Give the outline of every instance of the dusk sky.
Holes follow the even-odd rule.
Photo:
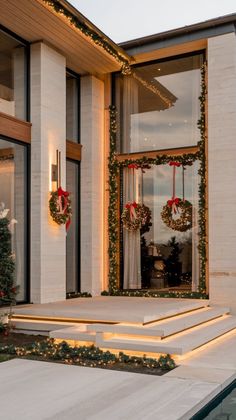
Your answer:
[[[120,42],[152,34],[199,22],[216,17],[232,13],[236,13],[236,5],[235,0],[198,0],[194,1],[190,0],[167,0],[163,1],[157,0],[78,0],[69,0],[74,6],[97,26],[107,35],[116,42]]]

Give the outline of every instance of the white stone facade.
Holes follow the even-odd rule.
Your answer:
[[[236,131],[236,38],[234,32],[220,36],[208,39],[208,166],[209,170],[208,183],[209,209],[209,285],[210,299],[212,303],[230,307],[232,312],[236,313],[236,196],[235,188],[236,176],[236,143],[235,139]]]
[[[66,283],[66,235],[64,226],[59,226],[53,222],[49,214],[49,193],[52,189],[51,180],[51,165],[56,163],[56,149],[60,150],[62,158],[61,172],[62,180],[62,187],[65,188],[66,184],[65,174],[66,130],[65,112],[66,64],[65,58],[53,49],[42,43],[36,43],[31,46],[31,112],[32,130],[31,153],[31,301],[35,303],[50,302],[65,299]]]

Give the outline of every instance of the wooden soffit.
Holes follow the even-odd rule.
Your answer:
[[[7,28],[25,40],[31,43],[43,40],[60,52],[66,57],[66,65],[72,70],[82,75],[89,74],[98,75],[120,70],[120,64],[108,53],[101,47],[97,46],[77,29],[71,26],[63,15],[56,13],[41,0],[0,0],[0,23]],[[128,57],[124,51],[104,35],[104,38],[114,47]]]
[[[171,57],[203,50],[206,50],[207,46],[207,39],[203,39],[195,41],[180,43],[173,43],[173,45],[162,47],[155,48],[155,47],[150,45],[149,50],[144,52],[139,52],[137,47],[137,52],[132,51],[132,55],[134,59],[136,64],[144,63],[149,61],[153,61],[165,58]]]

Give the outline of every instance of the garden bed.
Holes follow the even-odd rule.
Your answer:
[[[125,371],[144,374],[158,375],[162,375],[176,367],[174,360],[168,355],[162,356],[157,359],[150,358],[144,355],[144,357],[130,356],[120,352],[118,356],[108,351],[104,351],[94,346],[88,346],[74,347],[70,346],[65,342],[55,343],[53,339],[45,339],[45,337],[40,336],[20,334],[11,332],[7,337],[0,333],[0,361],[5,361],[15,357],[51,362],[63,363],[80,366],[95,367],[112,370]]]

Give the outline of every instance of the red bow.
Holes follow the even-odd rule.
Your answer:
[[[59,203],[59,210],[62,214],[66,214],[68,201],[67,199],[69,195],[69,192],[65,191],[60,187],[59,186],[57,193],[58,193]],[[66,223],[66,230],[68,230],[71,223],[70,217]],[[63,203],[62,202],[62,197],[64,198]]]
[[[180,198],[174,197],[176,198],[172,197],[172,199],[168,200],[167,203],[169,207],[172,207],[172,211],[176,214],[178,210],[178,206],[180,201]]]
[[[138,164],[132,163],[133,164],[129,164],[128,167],[130,169],[139,169],[140,166]]]
[[[170,163],[169,161],[169,166],[173,166],[180,167],[181,165],[182,164],[176,161],[171,161]]]
[[[129,210],[130,214],[130,219],[131,221],[135,219],[136,219],[136,213],[135,209],[137,208],[137,204],[135,201],[132,203],[127,203],[125,206],[125,208]]]

